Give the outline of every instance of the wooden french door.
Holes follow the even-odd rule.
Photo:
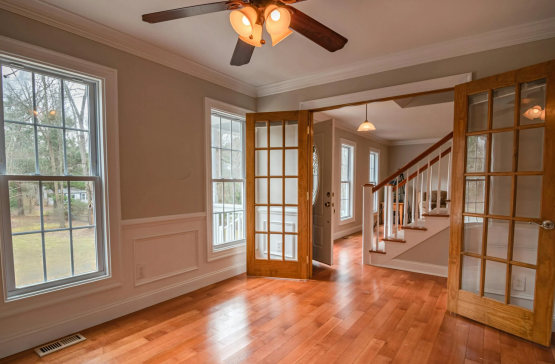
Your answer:
[[[551,337],[555,282],[555,233],[552,222],[555,218],[555,60],[457,86],[455,90],[455,117],[453,147],[453,174],[451,218],[451,234],[449,255],[449,292],[448,309],[453,312],[548,347]]]
[[[311,208],[312,174],[312,142],[309,111],[282,112],[247,114],[246,122],[247,168],[247,274],[254,276],[306,279],[311,277],[312,261],[309,237],[312,233]]]

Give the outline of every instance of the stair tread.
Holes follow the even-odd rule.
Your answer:
[[[448,217],[451,215],[447,214],[430,214],[424,213],[426,214],[422,214],[422,216],[429,217]]]
[[[406,243],[406,240],[402,239],[390,238],[383,238],[382,241],[397,242],[402,243]]]
[[[375,250],[369,250],[370,253],[387,254],[386,253],[385,251]]]
[[[402,226],[403,229],[410,230],[417,230],[425,231],[429,230],[425,227],[417,227],[408,225],[406,226]]]

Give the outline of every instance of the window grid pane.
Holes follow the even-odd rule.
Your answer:
[[[90,84],[69,80],[62,76],[34,72],[31,67],[22,70],[2,65],[2,94],[4,117],[2,121],[5,135],[6,168],[4,174],[7,178],[9,188],[6,192],[11,218],[11,238],[9,242],[14,252],[13,271],[13,280],[9,288],[10,292],[30,286],[99,271],[99,253],[103,248],[98,244],[96,235],[95,186],[98,182],[95,151],[91,146],[96,138],[93,134],[94,127],[90,93]],[[38,257],[40,252],[42,277],[37,277],[38,261],[31,268],[22,257],[29,255]],[[78,251],[73,250],[75,235],[80,242]],[[25,251],[33,247],[40,249],[36,253]],[[46,179],[42,176],[53,176],[57,179]],[[88,178],[73,179],[74,175]],[[74,262],[78,253],[79,263]]]
[[[245,239],[245,215],[244,208],[245,180],[244,131],[244,119],[212,112],[211,118],[212,186],[213,221],[213,246],[220,246]]]
[[[354,147],[350,145],[342,144],[341,149],[341,184],[340,207],[340,220],[346,220],[352,218],[352,208],[353,190],[352,186],[353,182],[353,161]]]

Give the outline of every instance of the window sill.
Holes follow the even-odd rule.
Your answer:
[[[19,293],[17,292],[7,293],[7,298],[3,301],[7,303],[9,302],[16,301],[32,297],[41,296],[48,293],[55,292],[71,288],[85,285],[105,280],[111,278],[111,275],[107,274],[103,272],[104,273],[99,273],[88,278],[78,280],[54,286],[41,289],[34,290],[27,292]]]
[[[232,244],[221,247],[213,247],[209,248],[208,253],[207,261],[210,262],[221,259],[240,254],[246,254],[246,240],[240,240],[242,241],[237,241]]]

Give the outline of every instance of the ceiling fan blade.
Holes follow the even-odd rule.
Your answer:
[[[238,39],[232,58],[230,64],[234,66],[241,66],[249,63],[255,48],[256,47],[245,42],[240,39]]]
[[[219,2],[206,4],[193,6],[158,12],[142,15],[142,21],[150,23],[157,23],[172,20],[189,17],[211,13],[220,11],[229,10],[228,1]]]
[[[287,6],[287,7],[291,12],[291,19],[290,28],[306,37],[327,50],[331,52],[334,52],[343,48],[348,41],[349,40],[312,18],[293,7]]]

